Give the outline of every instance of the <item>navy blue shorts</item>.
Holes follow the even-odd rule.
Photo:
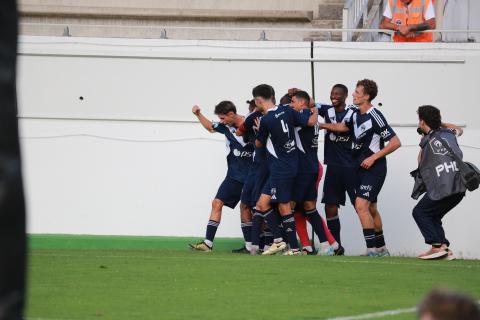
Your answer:
[[[243,203],[251,207],[254,207],[257,199],[253,199],[255,198],[254,194],[254,190],[256,181],[256,176],[254,172],[247,174],[247,176],[242,190],[241,197],[241,203]]]
[[[224,205],[233,209],[237,205],[240,200],[242,192],[243,183],[235,180],[227,176],[221,184],[216,194],[215,198],[221,200],[224,204]]]
[[[381,190],[385,180],[387,172],[386,167],[381,168],[377,168],[371,167],[370,169],[366,169],[360,168],[358,172],[358,184],[356,189],[357,191],[357,197],[365,199],[373,203],[377,203],[377,197]]]
[[[270,176],[264,186],[262,190],[262,194],[271,195],[271,203],[287,203],[293,200],[293,189],[295,181],[295,177],[289,178],[276,178]]]
[[[268,166],[264,166],[259,168],[255,169],[255,173],[254,184],[251,197],[251,208],[255,207],[257,202],[260,197],[263,188],[267,182],[269,175]]]
[[[353,206],[355,204],[356,193],[355,191],[358,185],[358,167],[345,167],[332,165],[328,165],[326,171],[323,189],[322,203],[340,206],[340,205],[345,206],[346,197],[345,193],[347,193]]]
[[[318,196],[317,185],[318,177],[318,173],[303,173],[305,174],[300,174],[296,177],[294,182],[293,199],[296,203],[302,203],[306,201],[316,201]]]

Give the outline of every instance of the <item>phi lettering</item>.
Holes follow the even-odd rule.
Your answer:
[[[452,161],[449,163],[446,162],[437,166],[436,167],[436,172],[438,177],[440,177],[441,173],[444,171],[447,173],[451,172],[450,171],[454,172],[459,170],[455,161]]]

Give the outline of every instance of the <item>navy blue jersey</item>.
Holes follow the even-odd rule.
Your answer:
[[[318,147],[319,127],[318,123],[313,127],[295,127],[295,134],[296,142],[298,149],[299,161],[298,172],[299,174],[306,173],[313,173],[318,175],[319,166],[318,161]],[[304,109],[299,113],[307,113],[309,117],[311,113],[310,109]]]
[[[253,150],[253,143],[246,143],[242,137],[236,136],[236,128],[219,123],[215,122],[212,125],[215,131],[225,135],[227,152],[227,162],[228,168],[227,173],[227,177],[243,183],[247,175],[252,162]]]
[[[396,134],[388,124],[382,113],[372,106],[366,113],[362,114],[359,109],[354,112],[351,119],[347,124],[355,141],[356,157],[358,165],[362,163],[364,159],[379,151],[384,148],[384,143],[394,137]],[[386,166],[386,158],[382,157],[376,161],[374,165]]]
[[[244,136],[247,141],[251,141],[254,145],[255,144],[255,140],[258,134],[258,131],[255,123],[255,119],[260,119],[263,115],[260,111],[256,111],[249,114],[246,118],[244,122],[244,126],[245,130]],[[252,169],[257,170],[261,165],[265,163],[266,159],[266,153],[265,148],[257,148],[256,145],[253,157],[253,164]]]
[[[354,149],[354,143],[350,132],[343,133],[333,132],[325,129],[324,148],[324,164],[348,167],[353,167],[357,166]],[[347,106],[343,112],[336,112],[335,108],[330,105],[320,104],[316,104],[320,116],[324,118],[325,123],[332,123],[349,122],[354,111],[355,110],[353,106]]]
[[[264,115],[262,113],[258,111],[254,111],[246,116],[244,123],[245,132],[243,136],[245,141],[254,143],[255,140],[258,133],[258,131],[256,128],[255,119],[260,118]]]
[[[297,176],[298,166],[298,157],[295,140],[295,127],[299,126],[303,127],[307,126],[309,115],[308,113],[301,113],[297,112],[287,105],[281,105],[268,110],[261,120],[259,132],[257,139],[267,148],[267,157],[271,177],[278,178],[290,178]]]

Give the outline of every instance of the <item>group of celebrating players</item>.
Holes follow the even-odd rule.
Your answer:
[[[228,168],[226,176],[212,202],[212,208],[204,241],[189,246],[196,251],[212,251],[215,234],[220,222],[223,205],[233,208],[240,202],[241,226],[246,246],[232,252],[268,255],[282,253],[286,255],[343,255],[345,251],[341,244],[338,208],[345,205],[346,192],[360,219],[367,248],[365,256],[389,256],[385,243],[381,217],[377,207],[377,198],[385,180],[387,171],[386,156],[402,146],[400,141],[382,114],[371,104],[378,92],[377,83],[366,78],[357,83],[353,97],[353,105],[346,106],[348,90],[344,84],[334,84],[330,95],[331,105],[315,103],[306,91],[291,89],[281,99],[277,106],[274,88],[264,83],[253,88],[248,115],[244,117],[238,114],[235,105],[229,101],[222,101],[214,108],[220,122],[212,122],[204,116],[198,106],[193,106],[192,111],[205,129],[225,135],[228,152],[227,158]],[[324,162],[326,169],[322,201],[325,205],[326,223],[317,210],[318,185],[323,173],[323,168],[318,159],[318,140],[321,128],[325,130],[324,153]],[[306,227],[308,220],[320,242],[318,253],[312,246]],[[318,116],[325,120],[319,124]],[[297,233],[301,243],[301,250],[297,238]]]

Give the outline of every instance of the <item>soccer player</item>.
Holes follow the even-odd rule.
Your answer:
[[[298,155],[295,140],[294,127],[314,126],[317,122],[318,113],[315,107],[312,112],[306,112],[300,113],[285,105],[275,106],[274,101],[274,91],[271,86],[263,84],[254,88],[252,91],[257,107],[265,115],[261,118],[259,132],[256,142],[257,148],[266,147],[269,170],[269,177],[263,188],[262,193],[256,205],[256,213],[262,215],[274,236],[274,241],[268,250],[264,251],[263,255],[271,255],[286,249],[286,245],[279,229],[277,218],[272,207],[271,202],[278,204],[278,210],[282,218],[282,224],[291,249],[286,254],[299,254],[294,218],[291,207],[292,193],[295,179],[298,169]]]
[[[356,160],[359,165],[358,178],[356,193],[355,207],[362,226],[367,248],[366,256],[388,256],[389,254],[384,241],[382,221],[377,208],[377,198],[385,180],[387,171],[386,155],[390,154],[401,146],[401,142],[380,111],[373,107],[372,102],[378,94],[377,84],[373,80],[366,79],[358,81],[353,97],[353,103],[359,107],[352,115],[351,121],[347,122],[320,124],[321,128],[337,132],[351,132],[351,136],[355,139]]]
[[[327,238],[321,218],[316,208],[316,203],[318,195],[317,186],[319,168],[318,153],[318,145],[319,127],[317,122],[313,127],[295,127],[295,137],[297,146],[299,151],[298,172],[294,184],[293,200],[297,206],[303,210],[303,214],[308,218],[312,226],[320,241],[320,255],[334,255],[334,250],[330,245]],[[310,107],[310,97],[306,91],[297,91],[292,95],[291,107],[296,111],[302,113],[306,112],[310,114],[309,105]],[[307,254],[313,252],[312,248],[305,247]]]
[[[212,250],[214,238],[221,219],[222,209],[224,205],[233,209],[238,203],[240,199],[243,186],[246,176],[250,167],[253,153],[253,144],[245,142],[243,138],[236,135],[236,129],[244,122],[244,118],[237,114],[235,105],[229,101],[221,101],[215,108],[215,113],[221,122],[212,122],[205,117],[201,112],[200,108],[196,105],[192,108],[192,112],[196,115],[199,121],[205,129],[212,133],[217,132],[223,134],[226,139],[226,144],[229,149],[227,160],[228,167],[227,174],[224,180],[221,184],[215,197],[212,203],[212,207],[209,221],[207,225],[205,240],[196,244],[190,244],[191,250],[208,252]],[[242,222],[246,222],[251,221],[251,212],[245,204],[241,204],[240,209]]]
[[[324,181],[322,203],[324,203],[328,227],[332,233],[337,242],[341,244],[341,226],[338,214],[338,208],[345,205],[346,198],[345,193],[347,193],[352,204],[354,207],[356,195],[355,190],[357,183],[357,175],[358,167],[354,158],[353,141],[349,132],[343,133],[339,133],[326,130],[324,142],[324,163],[327,167]],[[330,94],[330,98],[332,105],[316,104],[320,116],[323,117],[326,123],[349,122],[354,111],[350,105],[348,108],[345,102],[348,95],[348,90],[346,86],[342,84],[337,84],[333,86]],[[338,255],[343,255],[344,251],[343,247],[334,252]]]
[[[261,162],[262,157],[256,149],[251,160],[251,165],[248,171],[242,191],[241,196],[241,204],[245,205],[250,213],[250,217],[252,216],[252,211],[258,198],[255,194],[254,190],[257,181],[262,179],[259,177],[261,169]],[[236,131],[236,136],[243,136],[244,141],[254,144],[258,131],[255,126],[255,120],[261,118],[262,113],[256,110],[255,100],[246,101],[249,105],[249,113],[245,118],[245,120]],[[250,253],[252,242],[252,220],[247,221],[241,221],[241,228],[245,241],[245,245],[241,248],[232,250],[232,253]],[[259,245],[258,241],[255,245]]]

